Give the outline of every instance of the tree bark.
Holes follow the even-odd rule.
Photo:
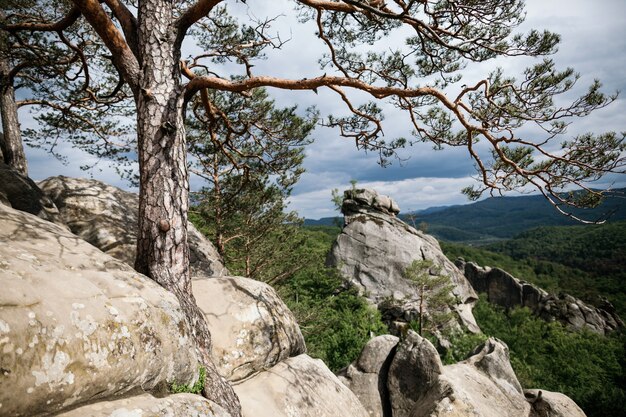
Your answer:
[[[173,24],[173,2],[165,0],[140,1],[139,20],[139,51],[142,70],[140,90],[136,95],[138,138],[138,154],[140,169],[139,220],[137,247],[136,270],[149,276],[162,286],[176,295],[191,326],[201,359],[206,367],[205,396],[224,407],[234,416],[241,416],[239,401],[231,386],[218,374],[210,356],[211,338],[205,317],[198,307],[192,292],[187,239],[187,218],[189,191],[183,111],[184,98],[179,67],[180,47]]]
[[[10,67],[5,57],[0,57],[0,109],[3,134],[0,138],[0,144],[1,156],[4,162],[10,167],[24,175],[28,176],[27,162],[22,141],[14,90],[12,81],[9,77]]]

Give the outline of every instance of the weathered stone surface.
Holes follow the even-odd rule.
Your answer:
[[[324,365],[322,361],[313,359],[306,355],[300,355],[288,359],[248,380],[234,386],[235,391],[240,398],[244,417],[368,417],[367,412],[352,392],[340,382],[334,374]]]
[[[508,308],[519,307],[527,307],[537,315],[547,321],[559,321],[569,328],[575,330],[586,328],[592,331],[603,335],[619,328],[623,328],[624,324],[608,300],[602,300],[602,308],[592,306],[567,294],[550,294],[540,288],[514,277],[509,273],[498,268],[480,267],[474,263],[458,259],[456,262],[476,291],[487,294],[489,302]]]
[[[28,214],[0,205],[0,334],[0,414],[15,416],[54,412],[72,405],[125,393],[138,387],[148,390],[166,382],[192,383],[198,372],[198,361],[186,321],[175,297],[152,281],[136,272],[127,265],[103,253],[61,227]]]
[[[564,394],[541,390],[524,390],[527,399],[532,407],[530,417],[586,417],[585,413],[580,408],[576,403]]]
[[[21,211],[36,215],[41,218],[58,224],[62,224],[60,217],[59,211],[51,199],[47,197],[34,181],[12,169],[4,163],[0,162],[0,203]]]
[[[417,404],[423,402],[425,397],[433,390],[439,390],[439,378],[443,372],[443,367],[438,352],[429,341],[419,336],[416,332],[409,330],[404,338],[398,345],[389,369],[387,384],[393,417],[408,417]]]
[[[453,263],[448,260],[442,252],[436,239],[413,228],[396,218],[394,214],[372,206],[378,195],[374,190],[347,191],[342,210],[345,215],[345,226],[335,241],[327,259],[328,265],[338,268],[344,279],[357,288],[376,305],[390,298],[403,302],[395,317],[388,320],[408,321],[415,308],[415,290],[409,281],[403,275],[407,267],[415,260],[429,260],[440,269],[440,273],[449,276],[454,287],[453,292],[458,303],[453,307],[459,316],[463,325],[472,331],[479,331],[471,312],[471,308],[477,297],[469,282]]]
[[[338,374],[340,381],[349,388],[357,397],[368,413],[369,417],[391,417],[391,411],[387,387],[387,377],[390,365],[395,353],[395,348],[399,341],[397,337],[390,335],[383,335],[371,339],[365,346],[358,359]]]
[[[377,414],[386,416],[401,417],[527,417],[531,407],[525,399],[518,381],[508,361],[508,349],[503,343],[495,339],[490,339],[475,350],[474,354],[466,361],[452,365],[443,366],[435,349],[430,342],[410,330],[398,345],[389,370],[387,387],[389,391],[391,414]]]
[[[149,394],[145,394],[116,400],[99,402],[81,407],[55,415],[59,417],[149,417],[155,416],[172,417],[231,417],[231,415],[218,405],[198,395],[184,393],[172,395],[162,398],[157,398]]]
[[[64,221],[73,233],[114,257],[123,261],[132,266],[135,260],[136,248],[138,199],[137,195],[106,184],[96,180],[58,176],[49,178],[39,183],[41,188],[56,204]],[[216,249],[193,225],[189,224],[188,235],[192,276],[219,276],[228,274]]]
[[[206,316],[212,335],[214,361],[221,375],[232,381],[238,381],[260,371],[270,368],[281,361],[306,351],[304,340],[294,316],[278,296],[272,287],[264,283],[243,277],[218,277],[193,281],[193,292],[199,306]]]
[[[495,338],[490,338],[475,349],[470,356],[465,362],[474,366],[488,376],[504,392],[506,392],[513,396],[519,394],[523,394],[522,388],[510,363],[510,359],[508,347],[505,343]]]
[[[427,400],[419,404],[413,411],[410,417],[473,417],[477,416],[486,417],[525,417],[529,415],[530,407],[521,394],[512,394],[509,390],[501,390],[501,385],[497,384],[489,375],[482,372],[469,363],[461,363],[445,366],[443,374],[438,384],[438,389],[434,389],[426,396]],[[446,387],[445,391],[440,387]]]

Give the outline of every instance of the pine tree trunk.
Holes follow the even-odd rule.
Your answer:
[[[9,65],[5,58],[0,57],[0,109],[2,124],[3,135],[0,139],[1,156],[4,162],[10,167],[26,176],[28,175],[27,163],[22,141],[14,90],[12,83],[8,76],[10,71]]]
[[[238,399],[231,386],[218,374],[210,356],[211,336],[204,316],[198,307],[192,292],[187,239],[187,218],[189,190],[186,156],[186,143],[183,116],[183,96],[179,70],[180,46],[175,38],[172,9],[174,3],[168,0],[140,1],[140,32],[139,37],[143,74],[141,91],[137,96],[138,153],[140,168],[139,221],[137,248],[136,268],[176,295],[191,326],[199,353],[207,370],[205,385],[205,396],[229,410],[233,416],[240,416],[240,407]]]

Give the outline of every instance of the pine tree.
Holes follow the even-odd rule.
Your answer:
[[[417,330],[420,336],[427,333],[432,335],[443,326],[451,320],[453,316],[450,312],[450,308],[454,302],[454,298],[452,294],[453,286],[449,277],[446,275],[441,274],[441,269],[433,264],[431,260],[414,260],[406,269],[404,274],[406,279],[410,280],[412,285],[415,289],[415,297],[418,302],[417,315]]]

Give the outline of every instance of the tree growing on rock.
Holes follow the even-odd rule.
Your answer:
[[[428,260],[415,260],[405,269],[405,278],[410,280],[415,290],[414,295],[418,303],[417,308],[417,331],[420,336],[427,333],[432,335],[443,326],[450,321],[453,317],[450,311],[450,307],[454,301],[452,293],[453,286],[449,277],[446,275],[441,274],[440,268],[434,266],[433,262]]]
[[[475,163],[481,186],[465,190],[473,199],[485,192],[498,193],[530,185],[535,187],[561,210],[568,212],[566,207],[597,204],[603,193],[588,188],[585,183],[609,172],[624,172],[624,137],[614,133],[588,134],[552,144],[566,132],[568,117],[583,116],[610,103],[615,98],[601,93],[599,81],[571,103],[563,105],[556,99],[573,88],[577,77],[573,69],[558,70],[550,59],[543,59],[526,70],[519,81],[497,70],[471,85],[460,85],[460,73],[468,62],[480,62],[501,56],[544,56],[554,53],[560,38],[553,33],[533,30],[526,34],[512,33],[524,17],[523,0],[466,1],[442,0],[373,2],[360,0],[292,0],[301,20],[314,22],[317,36],[328,52],[320,59],[322,68],[296,78],[285,78],[272,73],[257,73],[255,63],[269,49],[280,49],[284,41],[269,32],[275,15],[238,21],[227,13],[234,5],[221,0],[71,0],[63,11],[61,0],[38,0],[38,4],[66,13],[60,16],[40,15],[26,7],[3,17],[2,30],[12,35],[31,36],[36,33],[65,33],[58,23],[73,19],[90,26],[95,34],[90,40],[107,48],[121,84],[129,88],[136,113],[136,141],[140,175],[138,246],[136,268],[178,296],[191,325],[200,350],[209,367],[205,394],[239,416],[236,396],[209,365],[210,333],[192,295],[187,242],[188,186],[187,145],[184,126],[185,110],[197,93],[203,95],[206,112],[230,123],[231,117],[206,93],[216,89],[246,96],[259,87],[296,91],[328,89],[346,109],[346,115],[329,115],[323,123],[336,129],[361,149],[377,152],[384,165],[398,147],[407,145],[407,139],[383,140],[383,110],[379,103],[383,100],[406,114],[416,140],[431,142],[437,147],[464,147]],[[180,58],[183,43],[196,35],[201,51],[185,60]],[[585,198],[559,193],[562,188],[570,186],[584,187],[588,192]],[[533,137],[520,134],[520,128],[528,124],[538,126],[546,134]],[[394,33],[405,37],[405,42],[374,48]],[[491,151],[491,157],[481,150],[483,142]],[[372,102],[359,101],[366,94]]]

